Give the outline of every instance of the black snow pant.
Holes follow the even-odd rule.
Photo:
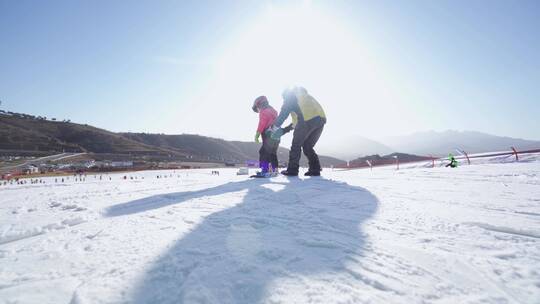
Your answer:
[[[294,130],[292,143],[289,155],[289,161],[287,171],[290,173],[298,173],[299,169],[299,164],[301,156],[301,149],[303,152],[308,159],[309,167],[309,172],[320,172],[321,168],[319,158],[314,149],[314,147],[318,141],[323,131],[326,120],[326,118],[316,117],[307,121],[298,123]]]
[[[280,141],[271,138],[269,132],[263,132],[262,137],[263,144],[259,151],[259,166],[263,172],[268,172],[269,166],[270,164],[273,170],[277,170],[278,166],[277,149],[278,151]]]

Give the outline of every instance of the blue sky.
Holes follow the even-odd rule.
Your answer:
[[[540,140],[540,1],[158,1],[22,1],[0,0],[0,97],[3,109],[86,123],[114,131],[133,131],[165,133],[196,133],[229,139],[252,140],[257,118],[249,107],[256,96],[266,93],[274,106],[279,107],[281,90],[288,84],[303,84],[327,109],[329,120],[326,133],[331,138],[360,135],[374,139],[426,130],[475,130],[494,134]]]

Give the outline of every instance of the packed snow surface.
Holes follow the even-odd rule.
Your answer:
[[[530,159],[526,162],[489,162],[456,168],[392,167],[345,171],[325,169],[321,178],[289,178],[253,179],[236,175],[234,169],[220,169],[220,175],[211,175],[209,170],[151,171],[67,178],[51,177],[42,179],[45,183],[0,186],[0,303],[409,303],[540,303],[540,162]]]

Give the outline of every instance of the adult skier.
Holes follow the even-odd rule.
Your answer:
[[[322,133],[327,120],[325,112],[319,103],[302,87],[293,87],[285,90],[282,94],[283,100],[283,104],[279,115],[271,128],[272,132],[272,138],[278,139],[284,134],[279,128],[290,114],[292,119],[294,130],[292,144],[290,149],[288,167],[280,173],[289,176],[297,176],[299,172],[299,164],[302,149],[308,159],[309,169],[304,176],[320,176],[321,168],[319,158],[314,149],[314,148]]]
[[[276,110],[270,106],[266,96],[260,96],[255,99],[252,108],[254,112],[259,113],[259,121],[255,136],[255,142],[259,143],[262,136],[262,145],[259,151],[259,165],[261,170],[253,177],[269,177],[274,171],[277,172],[278,166],[277,150],[278,150],[280,141],[279,138],[275,139],[271,138],[271,133],[269,129],[273,124],[277,116]],[[292,129],[292,125],[290,125],[284,129],[280,129],[283,134],[290,132]]]

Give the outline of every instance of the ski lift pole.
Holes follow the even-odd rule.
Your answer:
[[[471,165],[470,159],[468,155],[465,151],[463,151],[466,158],[468,162],[468,165]]]
[[[456,149],[457,152],[465,156],[468,162],[468,165],[471,165],[470,159],[468,155],[464,150]]]
[[[513,151],[514,156],[515,154],[516,161],[519,161],[518,154],[517,150],[512,146],[511,148]]]

